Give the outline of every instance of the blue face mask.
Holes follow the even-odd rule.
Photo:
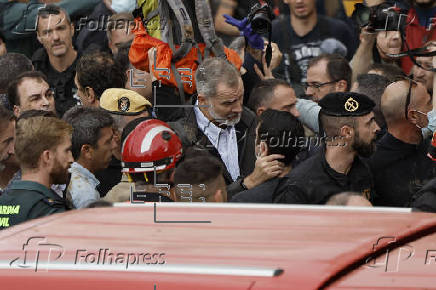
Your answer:
[[[134,11],[136,4],[136,0],[112,0],[111,8],[117,13],[120,13],[125,12],[130,13]]]

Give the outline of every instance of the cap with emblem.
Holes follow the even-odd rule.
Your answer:
[[[127,115],[138,115],[143,112],[152,107],[151,103],[147,99],[136,92],[131,90],[124,89],[118,88],[111,88],[105,90],[101,96],[100,101],[100,107],[114,114]]]
[[[375,106],[375,102],[367,96],[362,94],[349,92],[337,92],[328,94],[322,98],[319,102],[321,109],[320,113],[322,113],[326,115],[342,117],[359,116],[367,115],[372,111]]]

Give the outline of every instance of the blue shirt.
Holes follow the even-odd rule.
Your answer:
[[[74,162],[69,170],[71,174],[71,180],[67,190],[67,195],[71,200],[73,205],[76,209],[87,207],[91,203],[96,201],[100,199],[100,195],[96,188],[100,183],[92,173],[87,169],[82,166],[78,163]]]

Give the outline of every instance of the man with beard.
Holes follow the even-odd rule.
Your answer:
[[[428,124],[427,114],[432,108],[432,99],[423,84],[408,80],[400,80],[389,85],[382,96],[381,103],[381,109],[387,123],[387,132],[377,143],[377,149],[369,162],[375,178],[375,186],[377,194],[373,204],[377,206],[409,207],[414,194],[436,175],[436,167],[431,159],[426,156],[431,137],[423,138],[421,128],[425,128]]]
[[[256,162],[255,153],[255,135],[256,121],[254,113],[243,106],[244,87],[240,74],[232,64],[220,58],[209,58],[198,67],[195,77],[197,85],[198,97],[195,108],[190,108],[185,111],[185,117],[176,122],[168,123],[181,139],[183,145],[187,147],[195,145],[200,149],[208,150],[221,161],[224,169],[223,175],[227,185],[228,199],[235,193],[252,188],[280,174],[283,164],[277,160],[263,159]]]
[[[303,162],[290,173],[288,181],[272,200],[279,203],[304,204],[325,204],[331,196],[344,191],[352,191],[359,192],[370,201],[374,193],[372,175],[368,167],[361,158],[370,156],[375,148],[376,133],[379,129],[372,111],[376,104],[370,98],[362,94],[338,92],[326,95],[319,103],[321,109],[319,118],[321,126],[326,135],[325,144],[320,152]]]
[[[74,129],[72,137],[72,153],[75,161],[72,165],[70,170],[71,174],[71,180],[67,190],[67,197],[68,201],[72,201],[74,208],[83,208],[100,199],[100,195],[96,188],[101,182],[96,178],[95,173],[108,167],[112,159],[112,152],[117,148],[114,137],[114,120],[108,112],[102,109],[89,107],[77,106],[66,112],[64,118]]]
[[[15,148],[15,154],[19,161],[22,172],[22,179],[18,181],[14,181],[9,190],[0,197],[0,229],[4,229],[28,220],[60,212],[64,212],[67,208],[63,199],[50,189],[50,186],[54,184],[65,184],[68,179],[68,169],[73,161],[71,149],[71,141],[72,127],[64,121],[50,117],[33,117],[35,118],[22,119],[17,122]]]

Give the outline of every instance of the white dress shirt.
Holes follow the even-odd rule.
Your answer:
[[[240,170],[238,160],[238,150],[236,132],[234,126],[230,126],[225,129],[220,128],[207,119],[197,106],[193,108],[196,115],[197,124],[199,128],[208,138],[211,143],[217,150],[221,157],[221,159],[224,163],[234,182],[240,175]]]

